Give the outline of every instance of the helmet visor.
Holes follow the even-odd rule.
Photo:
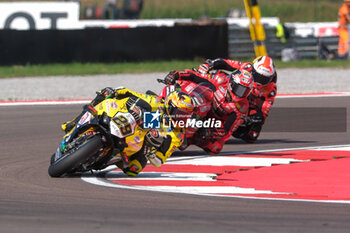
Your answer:
[[[247,97],[251,90],[250,88],[234,82],[232,82],[230,86],[232,93],[239,98],[242,98]]]
[[[192,113],[185,110],[181,109],[177,107],[170,101],[169,100],[168,113],[170,117],[173,121],[185,121],[191,117]]]
[[[213,98],[213,90],[204,83],[201,83],[197,85],[189,94],[193,101],[195,106],[203,106],[211,102]]]
[[[253,67],[252,71],[252,75],[254,82],[258,84],[259,85],[265,85],[269,83],[272,79],[272,77],[267,77],[260,74],[256,72],[256,71]]]

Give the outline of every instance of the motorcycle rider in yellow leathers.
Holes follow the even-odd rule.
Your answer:
[[[156,95],[139,93],[133,91],[127,88],[121,87],[114,89],[110,87],[106,87],[97,93],[95,99],[91,101],[89,105],[84,106],[84,112],[71,121],[62,124],[62,130],[69,132],[76,124],[81,117],[86,111],[90,111],[101,102],[107,98],[113,98],[120,99],[129,98],[126,102],[126,106],[128,110],[134,117],[140,129],[141,130],[135,130],[134,134],[125,138],[125,147],[124,151],[127,156],[122,160],[115,164],[125,172],[128,176],[135,176],[143,170],[147,163],[147,159],[153,166],[160,167],[183,142],[184,136],[183,128],[173,126],[178,124],[171,124],[170,121],[185,120],[191,116],[194,107],[192,99],[185,93],[176,91],[172,93],[166,98],[164,102],[159,100]],[[160,127],[155,129],[142,129],[144,119],[143,118],[145,112],[154,112],[160,115]],[[135,141],[144,141],[137,149]],[[146,134],[139,133],[146,130]]]

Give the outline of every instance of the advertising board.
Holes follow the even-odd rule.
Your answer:
[[[32,30],[43,29],[72,29],[76,28],[79,20],[79,3],[75,2],[4,2],[0,4],[1,13],[0,16],[0,29]]]

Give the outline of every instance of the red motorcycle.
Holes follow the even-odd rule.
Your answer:
[[[171,92],[175,91],[180,91],[190,95],[194,103],[195,107],[192,117],[189,121],[193,120],[194,123],[188,125],[185,129],[185,141],[180,148],[182,150],[186,149],[191,144],[199,145],[201,141],[206,140],[212,139],[214,135],[210,135],[210,139],[208,132],[207,133],[208,128],[214,128],[217,123],[222,123],[216,121],[213,117],[209,117],[208,114],[212,109],[212,104],[214,100],[214,95],[215,87],[208,82],[197,83],[190,81],[179,80],[173,85],[169,85],[162,79],[157,79],[157,81],[166,85],[158,96],[160,100],[164,100]],[[196,124],[199,120],[202,123]]]
[[[165,77],[171,77],[178,79],[175,85],[166,86],[160,95],[160,98],[165,98],[168,94],[176,89],[189,94],[193,91],[201,96],[203,107],[195,110],[194,114],[201,119],[215,119],[221,122],[220,126],[202,128],[191,127],[186,129],[186,136],[188,140],[188,144],[194,144],[202,148],[209,153],[217,153],[221,151],[223,144],[227,141],[231,134],[237,130],[238,126],[248,122],[246,119],[248,114],[249,102],[247,98],[251,90],[253,83],[250,73],[245,70],[238,70],[229,74],[220,70],[216,70],[211,73],[205,74],[192,70],[177,71],[171,73],[172,76]],[[157,80],[166,84],[165,80]],[[203,112],[198,109],[205,109]],[[194,91],[197,87],[199,90]],[[175,78],[177,74],[179,78]]]

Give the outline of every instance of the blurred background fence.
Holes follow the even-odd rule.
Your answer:
[[[210,25],[206,26],[186,25],[170,27],[145,27],[113,29],[93,28],[78,30],[4,30],[0,31],[0,65],[25,64],[61,63],[80,62],[112,62],[135,61],[153,61],[177,59],[182,60],[192,60],[197,58],[218,57],[227,57],[227,28],[226,24],[212,26]]]
[[[339,38],[337,34],[333,33],[321,35],[319,34],[315,35],[317,28],[311,27],[307,28],[312,31],[307,35],[298,34],[297,31],[301,25],[297,26],[292,24],[287,24],[286,28],[289,34],[289,38],[287,38],[286,42],[282,43],[280,39],[276,37],[276,26],[265,24],[264,27],[266,35],[266,46],[269,56],[281,59],[282,57],[282,51],[290,51],[296,53],[294,59],[322,59],[326,58],[323,54],[325,48],[330,53],[334,53],[337,49]],[[234,58],[236,57],[241,58],[251,58],[255,56],[254,49],[248,28],[233,24],[228,24],[228,49],[229,47],[228,56]],[[334,26],[326,26],[326,28],[334,28]]]
[[[175,1],[165,0],[150,0],[143,2],[136,17],[142,19],[125,19],[126,14],[121,14],[122,19],[103,19],[103,11],[106,1],[99,0],[93,1],[83,0],[79,3],[74,2],[27,3],[4,3],[0,1],[1,14],[0,21],[0,65],[51,63],[86,62],[110,62],[185,59],[202,59],[219,57],[244,58],[254,58],[254,48],[250,38],[248,23],[244,13],[242,0],[220,0],[220,4],[212,0]],[[337,9],[340,5],[338,1],[326,0],[311,1],[260,0],[262,16],[278,16],[262,18],[266,34],[266,46],[269,55],[275,58],[283,58],[284,51],[293,59],[307,59],[323,58],[324,51],[332,52],[336,50],[338,41],[336,18]],[[280,23],[299,15],[301,21],[322,18],[322,22],[308,23],[283,23],[289,35],[285,42],[276,36],[276,26]],[[123,9],[124,0],[118,2],[119,9]],[[98,14],[91,14],[97,10],[100,9]],[[323,22],[332,18],[333,22]],[[90,16],[86,14],[90,8]],[[167,15],[169,19],[161,19]],[[170,19],[177,16],[182,18]],[[289,8],[288,13],[284,8]]]

